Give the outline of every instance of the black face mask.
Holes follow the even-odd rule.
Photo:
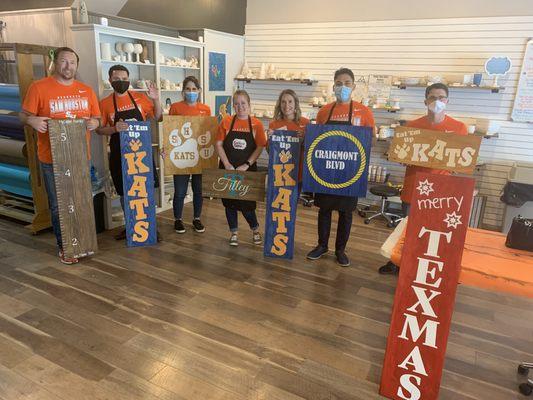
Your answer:
[[[113,88],[117,93],[122,94],[126,92],[128,90],[130,83],[129,81],[118,80],[116,81],[112,81],[111,84]]]

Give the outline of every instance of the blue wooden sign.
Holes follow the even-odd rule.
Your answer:
[[[305,143],[305,153],[303,177],[303,191],[307,192],[356,197],[366,197],[368,171],[373,128],[347,125],[311,125],[306,126]]]
[[[133,247],[157,244],[157,235],[155,214],[154,181],[154,174],[152,156],[152,146],[150,122],[128,122],[128,131],[120,132],[120,141],[121,147],[125,218],[127,245]]]
[[[297,132],[281,130],[275,130],[269,140],[269,163],[266,206],[264,256],[292,259],[294,250],[294,237],[298,196],[298,175],[300,151],[300,144]]]

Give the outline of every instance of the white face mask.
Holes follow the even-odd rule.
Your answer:
[[[446,103],[443,102],[439,100],[436,100],[428,105],[428,108],[432,113],[437,114],[438,114],[444,111],[446,107]]]

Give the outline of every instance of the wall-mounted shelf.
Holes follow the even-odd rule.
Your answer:
[[[375,108],[371,106],[368,107],[373,111],[386,111],[391,113],[395,113],[402,110],[402,108],[383,107],[379,107]],[[324,106],[320,105],[309,104],[309,106],[311,106],[315,108],[321,108]]]
[[[305,79],[260,79],[238,78],[235,78],[236,81],[241,82],[251,83],[252,82],[272,82],[285,83],[300,84],[311,86],[319,81],[315,80]]]
[[[498,133],[494,134],[487,134],[480,132],[475,132],[474,135],[479,136],[480,136],[485,139],[496,138],[500,137]]]
[[[455,85],[451,84],[446,86],[450,89],[454,89],[475,90],[490,91],[493,93],[498,93],[504,90],[504,87],[488,86],[463,85]],[[400,84],[393,84],[392,86],[403,90],[409,88],[425,88],[429,85],[419,84],[408,84],[402,83]]]
[[[155,67],[156,65],[157,64],[149,63],[134,62],[124,61],[105,60],[101,60],[101,63],[104,64],[113,64],[128,65],[132,65],[150,67]]]
[[[174,68],[178,69],[193,70],[198,70],[201,68],[197,67],[187,67],[177,66],[161,64],[160,67],[161,68]]]

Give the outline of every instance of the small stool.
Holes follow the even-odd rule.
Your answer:
[[[397,214],[391,213],[387,211],[388,207],[387,203],[389,197],[394,197],[400,195],[400,189],[384,184],[380,185],[373,186],[369,189],[370,193],[381,197],[381,207],[380,211],[368,217],[367,218],[367,214],[372,212],[368,206],[363,209],[359,209],[358,213],[361,217],[365,218],[364,221],[365,224],[369,224],[372,219],[379,217],[383,217],[387,222],[387,227],[396,227],[399,222],[403,217]]]

